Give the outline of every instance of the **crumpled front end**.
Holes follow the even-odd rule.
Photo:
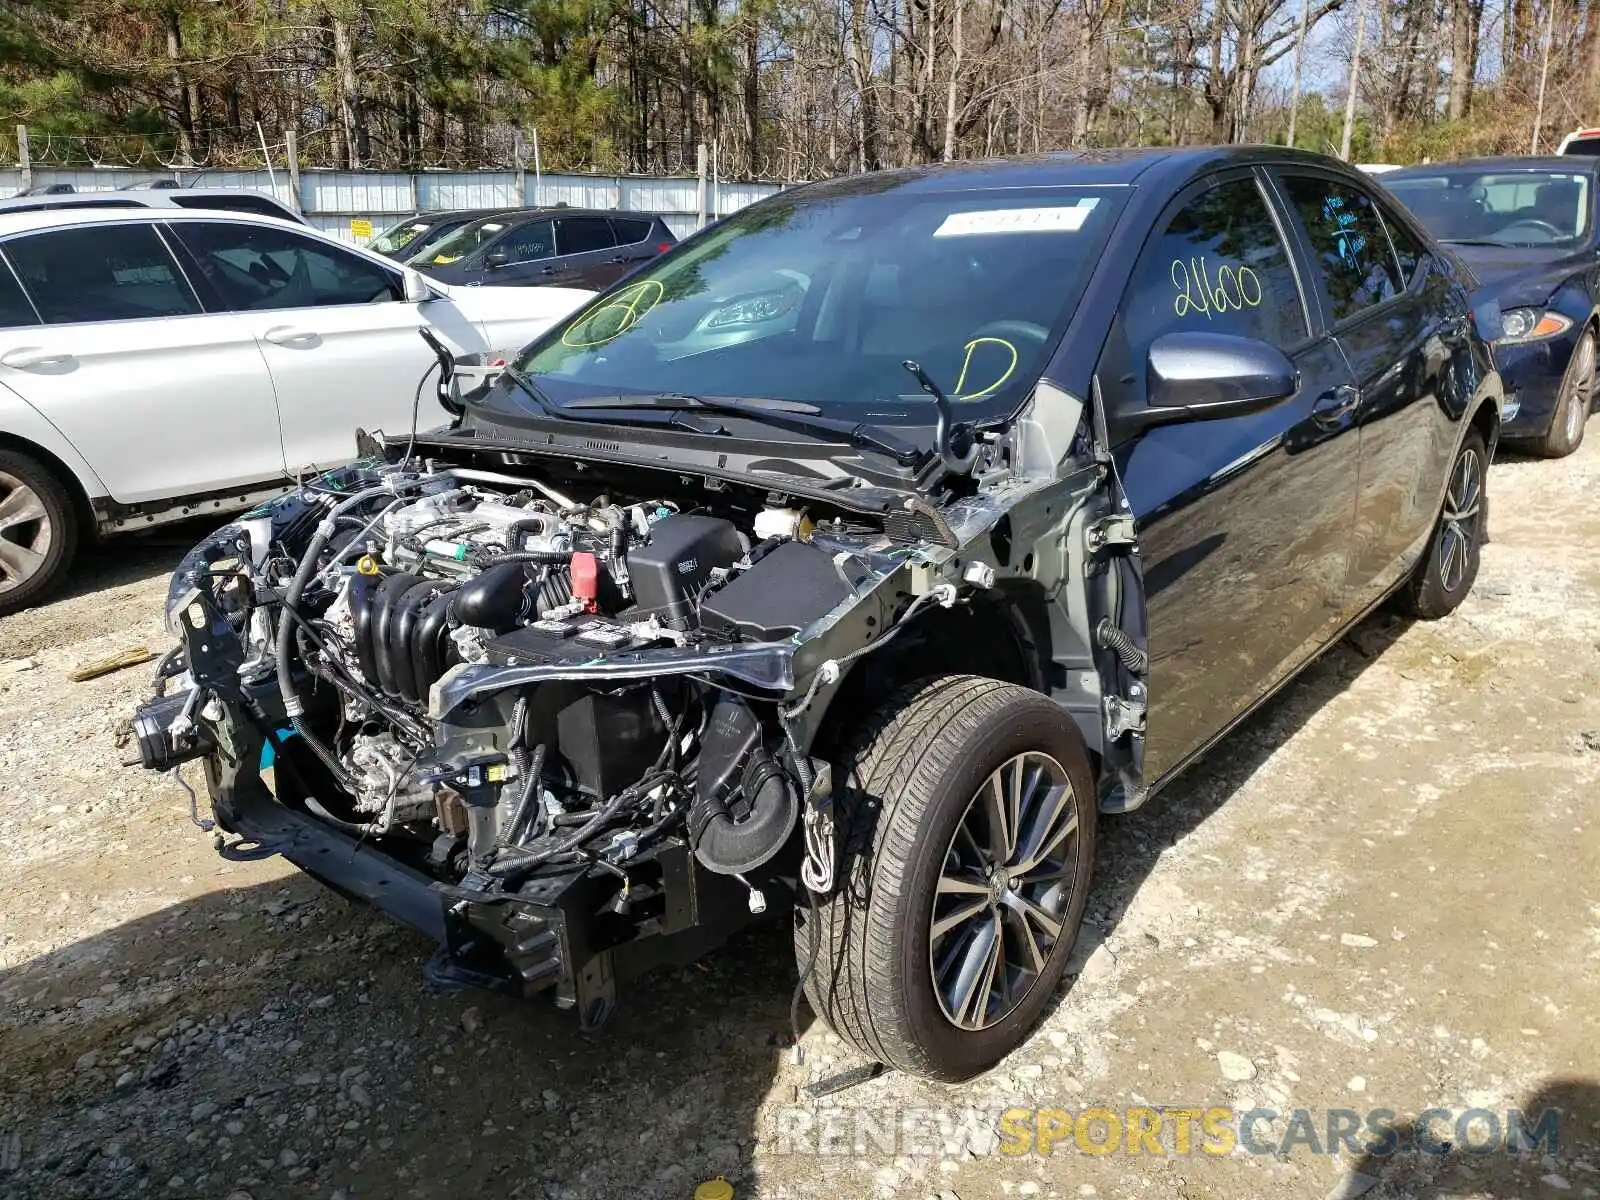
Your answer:
[[[548,471],[504,472],[438,463],[417,467],[374,459],[322,477],[232,523],[194,549],[175,574],[166,617],[182,646],[164,665],[164,692],[141,709],[136,722],[145,765],[165,771],[201,759],[225,855],[279,853],[336,888],[370,902],[440,941],[435,978],[549,995],[593,1024],[610,1011],[617,981],[660,962],[691,959],[761,912],[789,907],[802,884],[825,893],[835,871],[828,767],[811,753],[821,711],[848,666],[931,606],[953,604],[959,589],[945,538],[845,509],[787,503],[765,489],[705,486],[664,472],[615,468],[582,489]]]

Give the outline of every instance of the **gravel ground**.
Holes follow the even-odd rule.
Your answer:
[[[0,625],[0,1195],[48,1197],[689,1197],[698,1181],[723,1174],[743,1197],[1075,1197],[1594,1196],[1600,1193],[1599,826],[1589,820],[1600,773],[1600,552],[1600,436],[1567,462],[1501,461],[1492,469],[1493,533],[1475,593],[1456,617],[1428,626],[1379,617],[1365,623],[1207,760],[1140,812],[1103,823],[1096,891],[1070,981],[1036,1038],[992,1074],[956,1088],[885,1075],[818,1101],[804,1087],[857,1065],[822,1025],[808,1022],[799,1066],[786,1050],[792,966],[783,929],[757,931],[694,967],[636,986],[604,1033],[583,1037],[567,1015],[485,994],[435,994],[420,977],[426,944],[271,861],[229,865],[188,821],[188,800],[172,780],[121,766],[116,729],[146,686],[148,667],[74,685],[73,667],[130,647],[166,648],[158,617],[168,571],[198,530],[96,552],[69,594]],[[1539,1109],[1562,1108],[1559,1143],[1526,1155],[1316,1153],[1303,1137],[1284,1153],[1136,1153],[1085,1154],[1069,1136],[1050,1153],[1010,1154],[998,1120],[1005,1108],[1268,1107],[1277,1111],[1388,1108],[1402,1125],[1426,1108]]]

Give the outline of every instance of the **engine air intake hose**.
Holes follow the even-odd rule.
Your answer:
[[[703,739],[695,799],[687,818],[689,838],[697,859],[711,872],[730,875],[751,871],[772,859],[788,840],[798,817],[799,801],[789,778],[763,746],[760,720],[741,698],[724,693],[715,704]]]

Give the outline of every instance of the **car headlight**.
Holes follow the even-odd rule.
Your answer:
[[[1567,331],[1573,324],[1572,320],[1558,313],[1531,307],[1524,307],[1505,310],[1502,314],[1502,332],[1497,342],[1501,344],[1527,342],[1548,338]]]
[[[799,291],[792,289],[784,289],[750,296],[734,301],[720,308],[707,319],[704,326],[708,330],[735,326],[759,324],[774,320],[792,310],[795,306]]]

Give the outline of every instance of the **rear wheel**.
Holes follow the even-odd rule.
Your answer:
[[[53,473],[34,459],[18,452],[0,450],[0,615],[29,606],[59,581],[70,565],[77,545],[77,520],[69,494]]]
[[[899,694],[842,758],[836,804],[844,839],[839,888],[819,905],[815,929],[809,912],[801,912],[795,946],[804,970],[815,936],[818,954],[806,986],[812,1007],[863,1054],[912,1074],[957,1082],[990,1067],[1022,1042],[1051,999],[1078,933],[1092,871],[1096,808],[1089,758],[1072,720],[1046,696],[1006,683],[967,675],[931,680]]]
[[[1574,452],[1582,441],[1595,396],[1597,361],[1597,345],[1593,330],[1583,332],[1576,345],[1566,373],[1563,379],[1550,429],[1535,445],[1536,452],[1547,457],[1564,457]]]
[[[1470,591],[1477,573],[1487,517],[1486,471],[1487,456],[1482,434],[1473,428],[1463,441],[1453,465],[1442,508],[1429,547],[1401,598],[1401,608],[1418,619],[1438,619],[1455,610]]]

